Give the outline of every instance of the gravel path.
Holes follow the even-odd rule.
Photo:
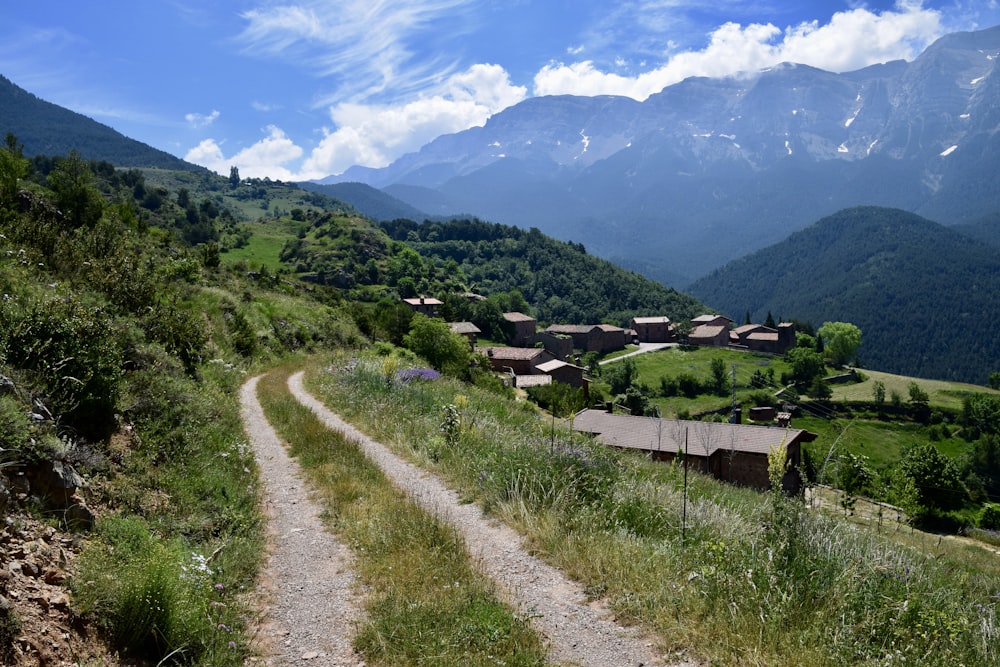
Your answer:
[[[287,665],[303,661],[311,667],[364,665],[363,660],[351,648],[354,630],[362,616],[356,581],[351,569],[351,552],[325,531],[320,519],[320,508],[309,496],[304,480],[298,475],[298,464],[289,457],[280,439],[266,420],[256,396],[257,377],[245,383],[241,391],[242,418],[264,480],[266,509],[269,522],[269,555],[263,576],[267,613],[258,635],[266,666]]]
[[[293,395],[311,410],[330,428],[341,432],[360,447],[370,459],[377,463],[398,488],[402,489],[422,506],[457,528],[462,533],[474,560],[484,572],[496,582],[509,603],[530,618],[547,640],[550,660],[558,664],[588,667],[659,665],[664,664],[655,653],[652,642],[643,638],[633,629],[617,625],[606,611],[588,603],[581,586],[565,577],[561,572],[526,552],[520,535],[510,528],[484,516],[477,505],[460,503],[457,494],[440,483],[434,476],[394,455],[386,448],[343,421],[304,390],[301,372],[289,378],[289,387]]]

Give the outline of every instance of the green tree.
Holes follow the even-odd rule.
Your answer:
[[[969,440],[975,440],[984,435],[994,435],[1000,433],[1000,396],[979,393],[966,396],[963,400],[963,409],[960,419]]]
[[[603,375],[610,386],[610,392],[614,395],[624,394],[633,383],[637,375],[637,369],[633,358],[626,358],[603,368]]]
[[[234,165],[232,165],[230,170],[229,181],[230,187],[236,189],[240,184],[241,180],[238,168]]]
[[[826,369],[823,358],[818,352],[805,348],[794,348],[786,354],[786,359],[792,366],[790,375],[782,377],[784,382],[790,382],[801,388],[808,388],[816,377],[822,375]]]
[[[933,444],[926,444],[913,447],[906,452],[896,468],[897,475],[911,479],[917,495],[916,500],[922,506],[932,510],[951,510],[962,506],[968,496],[968,491],[962,482],[959,470],[953,461],[940,453]]]
[[[832,396],[832,389],[820,374],[815,376],[810,383],[807,390],[808,395],[813,399],[819,401],[824,401],[830,399]]]
[[[909,400],[911,410],[915,419],[921,422],[926,422],[930,415],[929,396],[927,392],[914,381],[911,381],[908,386]]]
[[[872,391],[873,393],[873,397],[877,410],[880,415],[883,414],[886,397],[886,390],[884,382],[880,380],[876,380],[873,385]]]
[[[438,318],[431,318],[419,313],[413,315],[410,325],[410,330],[403,340],[404,345],[409,349],[426,360],[435,370],[457,376],[464,376],[469,372],[470,354],[468,341],[461,335],[453,333],[447,323]]]
[[[99,191],[93,186],[93,175],[89,166],[76,151],[71,151],[68,157],[59,160],[54,170],[49,174],[48,182],[56,197],[56,204],[63,212],[69,225],[73,228],[85,227],[93,227],[103,214],[104,202]]]
[[[720,358],[716,357],[711,360],[711,365],[712,387],[714,394],[722,396],[727,395],[729,388],[729,377],[725,367],[724,361]]]
[[[17,195],[19,181],[27,176],[29,171],[29,162],[23,156],[23,148],[12,133],[7,132],[5,146],[0,149],[0,205],[6,205],[14,201]]]
[[[860,344],[862,332],[857,326],[846,322],[825,322],[816,333],[822,341],[824,354],[832,366],[839,367],[847,363],[853,359]]]
[[[989,387],[993,389],[1000,390],[1000,372],[994,372],[989,375],[988,379],[988,383]]]

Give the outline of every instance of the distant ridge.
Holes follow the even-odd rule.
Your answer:
[[[986,245],[950,228],[896,208],[858,207],[837,212],[771,246],[734,261],[692,284],[687,292],[740,321],[747,311],[756,322],[770,311],[773,316],[811,322],[818,328],[824,321],[850,321],[863,329],[861,357],[864,364],[884,371],[922,377],[985,384],[989,373],[1000,369],[1000,339],[996,331],[1000,316],[1000,254],[995,246]]]
[[[175,156],[125,136],[113,129],[83,115],[43,100],[19,87],[0,74],[0,136],[12,132],[22,145],[26,156],[42,155],[61,156],[75,149],[86,159],[104,161],[122,167],[150,167],[174,170],[204,171],[203,168],[180,159]]]
[[[389,194],[365,184],[354,182],[348,182],[332,184],[323,184],[312,182],[303,182],[298,185],[306,190],[320,193],[339,200],[348,203],[360,213],[376,221],[385,221],[403,218],[418,221],[422,221],[429,216],[421,210],[394,197]]]

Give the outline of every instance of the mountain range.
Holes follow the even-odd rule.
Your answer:
[[[936,41],[912,62],[895,61],[844,74],[788,63],[762,71],[722,78],[691,77],[639,102],[629,98],[556,96],[529,99],[493,116],[484,126],[441,137],[381,169],[355,167],[322,183],[357,182],[370,185],[430,216],[462,213],[521,227],[533,227],[558,238],[585,243],[591,252],[669,284],[681,287],[731,260],[781,240],[823,216],[854,205],[874,205],[901,208],[947,224],[971,223],[1000,211],[1000,190],[993,185],[1000,162],[1000,78],[995,74],[1000,47],[1000,26],[983,31],[951,34]]]

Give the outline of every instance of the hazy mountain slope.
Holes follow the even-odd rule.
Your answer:
[[[362,180],[422,209],[440,192],[434,214],[447,214],[445,206],[494,221],[542,230],[560,239],[584,242],[593,253],[679,286],[745,253],[778,241],[820,217],[851,206],[874,205],[902,208],[953,225],[1000,211],[1000,194],[993,175],[1000,170],[1000,95],[1000,26],[975,33],[957,33],[941,38],[911,63],[898,61],[841,74],[788,63],[758,72],[717,79],[694,77],[668,87],[641,103],[627,98],[554,96],[529,99],[490,118],[484,126],[439,138],[385,168],[350,170],[338,180]]]
[[[988,373],[1000,368],[1000,339],[995,332],[1000,313],[1000,252],[948,228],[902,210],[873,207],[859,207],[838,212],[772,246],[756,252],[716,270],[690,286],[688,292],[737,320],[748,310],[755,319],[770,311],[776,316],[810,321],[818,327],[823,321],[851,321],[863,329],[862,361],[875,369],[918,376],[985,383]]]
[[[0,75],[0,134],[13,133],[24,148],[25,156],[43,155],[54,156],[65,155],[75,149],[88,160],[106,161],[120,167],[155,167],[175,170],[204,171],[203,168],[184,161],[170,154],[124,136],[111,128],[82,115],[41,99],[22,89]]]
[[[428,217],[426,213],[382,191],[365,184],[353,182],[349,183],[323,184],[304,182],[298,185],[306,190],[320,193],[347,203],[364,215],[377,221],[404,218],[416,220],[422,220]]]

